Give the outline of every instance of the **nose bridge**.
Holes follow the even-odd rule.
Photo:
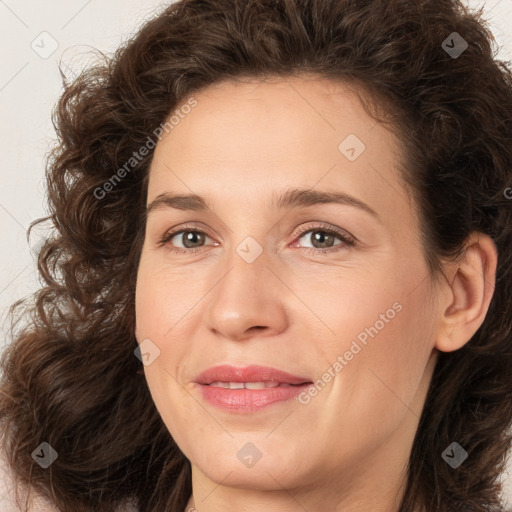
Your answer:
[[[223,257],[222,271],[217,284],[212,291],[208,304],[205,318],[209,328],[233,339],[243,337],[244,332],[253,327],[267,327],[272,331],[282,329],[285,323],[284,309],[281,305],[279,295],[276,291],[277,283],[272,282],[272,273],[267,267],[271,264],[271,259],[261,243],[251,236],[246,236],[237,245],[233,244]]]
[[[256,211],[251,208],[252,202],[248,197],[245,201],[245,207],[239,206],[235,213],[237,222],[230,223],[230,232],[225,247],[225,252],[223,256],[225,268],[232,276],[226,275],[225,279],[233,280],[236,274],[238,283],[243,287],[243,282],[251,283],[255,279],[270,272],[265,267],[272,261],[269,257],[271,249],[268,244],[268,228],[258,218]],[[237,285],[236,281],[230,284]]]
[[[237,244],[233,244],[229,251],[226,251],[222,274],[223,276],[219,283],[215,294],[217,301],[232,302],[242,304],[252,302],[265,302],[265,296],[268,291],[265,281],[269,276],[270,272],[267,267],[269,260],[267,252],[259,242],[253,237],[247,237]]]

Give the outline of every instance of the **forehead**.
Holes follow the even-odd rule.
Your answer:
[[[198,104],[188,114],[180,116],[179,124],[160,142],[160,150],[168,143],[180,146],[182,154],[195,141],[190,138],[201,140],[201,153],[210,152],[218,159],[224,156],[230,159],[242,154],[245,159],[259,156],[264,145],[266,157],[284,155],[289,157],[292,150],[299,155],[314,146],[318,137],[323,137],[338,153],[338,143],[349,133],[358,134],[361,139],[368,139],[377,122],[367,115],[360,101],[354,86],[325,79],[299,78],[273,79],[258,82],[245,80],[241,82],[227,81],[214,84],[194,96]],[[392,144],[391,135],[379,126],[372,136],[389,138],[388,142]],[[290,147],[290,142],[301,142],[300,146]],[[230,134],[229,140],[225,138],[224,134]],[[222,152],[227,149],[228,156]]]
[[[192,193],[209,196],[233,207],[262,207],[264,198],[291,187],[304,187],[342,191],[358,197],[396,219],[404,216],[411,207],[410,199],[402,186],[398,166],[402,153],[401,142],[366,112],[353,85],[324,79],[290,78],[239,82],[227,81],[214,84],[192,96],[198,104],[179,117],[179,121],[157,144],[150,171],[148,202],[162,192]]]

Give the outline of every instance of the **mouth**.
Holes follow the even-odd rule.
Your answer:
[[[244,367],[237,367],[229,365],[219,365],[205,370],[196,377],[195,382],[199,384],[208,385],[215,385],[220,384],[224,387],[234,385],[244,384],[261,386],[253,389],[260,389],[263,387],[275,387],[283,385],[299,385],[312,381],[308,378],[299,376],[274,368],[255,365]],[[238,389],[241,387],[234,387],[233,389]]]
[[[273,404],[288,402],[295,397],[313,383],[311,380],[270,367],[254,366],[239,368],[227,365],[212,367],[195,378],[195,383],[199,389],[203,399],[217,407],[233,413],[253,413]]]
[[[253,382],[221,382],[213,382],[209,384],[204,384],[206,385],[215,387],[219,387],[227,389],[253,389],[251,390],[281,387],[300,386],[307,383],[306,382],[299,384],[292,384],[284,382],[267,381]]]

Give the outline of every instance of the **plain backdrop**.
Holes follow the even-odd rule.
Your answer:
[[[114,51],[119,44],[133,35],[142,22],[169,3],[160,0],[46,0],[0,0],[0,45],[1,51],[0,74],[1,159],[0,166],[1,185],[0,190],[0,269],[0,352],[7,343],[7,309],[15,300],[29,295],[39,287],[33,252],[45,232],[36,232],[28,244],[25,231],[32,220],[46,215],[44,173],[45,156],[56,138],[51,121],[51,110],[62,91],[57,62],[62,58],[64,72],[72,77],[76,69],[90,61],[91,57],[86,54],[96,48],[107,54]],[[498,57],[504,60],[512,61],[512,0],[466,0],[472,9],[484,6],[486,18],[489,22],[496,41],[501,48]],[[509,471],[504,477],[508,501],[512,505],[512,460],[509,460]]]

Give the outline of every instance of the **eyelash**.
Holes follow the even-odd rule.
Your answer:
[[[347,247],[351,247],[355,245],[355,239],[346,233],[323,224],[314,226],[302,227],[295,235],[295,239],[300,239],[305,233],[312,232],[324,232],[334,236],[340,239],[341,243],[326,249],[320,249],[312,247],[305,247],[301,248],[311,254],[316,254],[320,253],[324,254],[337,252]],[[190,225],[184,225],[177,230],[166,233],[161,239],[158,245],[162,246],[168,243],[175,235],[189,232],[194,232],[203,234],[209,236],[207,233]],[[196,253],[200,251],[203,247],[188,249],[169,247],[166,249],[170,252],[178,254],[187,254]]]

